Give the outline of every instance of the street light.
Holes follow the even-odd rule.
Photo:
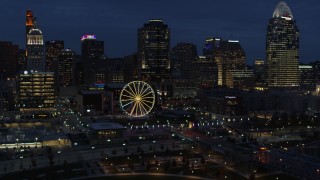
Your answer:
[[[38,138],[36,137],[35,139],[36,143],[35,147],[37,147],[37,142]]]
[[[94,151],[95,147],[93,145],[92,147],[92,159],[94,159]]]
[[[18,148],[18,143],[19,139],[18,138],[16,139],[17,143],[17,150]]]

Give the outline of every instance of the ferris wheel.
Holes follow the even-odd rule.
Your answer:
[[[143,117],[150,113],[154,106],[155,102],[155,94],[151,86],[148,84],[142,81],[133,81],[124,86],[124,87],[121,92],[120,97],[120,105],[123,111],[130,116],[135,117]]]

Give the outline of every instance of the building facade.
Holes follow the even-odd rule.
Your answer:
[[[62,50],[61,50],[58,56],[58,72],[59,80],[58,80],[60,88],[61,87],[69,87],[73,85],[74,83],[74,69],[75,57],[75,53],[70,49],[64,49]]]
[[[46,61],[46,71],[53,72],[57,72],[58,64],[58,58],[60,51],[64,49],[64,41],[60,40],[54,40],[52,41],[46,41],[45,43]]]
[[[170,66],[170,30],[166,24],[162,20],[154,19],[151,20],[138,30],[138,51],[139,61],[141,64],[141,76],[143,80],[148,81],[159,82],[170,78],[171,73],[170,72],[171,67]]]
[[[17,107],[20,111],[25,112],[30,112],[30,114],[37,114],[38,111],[42,111],[41,112],[54,110],[54,106],[56,98],[55,76],[54,72],[46,72],[45,46],[42,31],[37,27],[37,23],[33,17],[32,26],[27,35],[26,64],[27,70],[20,71],[16,84],[17,84]],[[27,25],[29,20],[27,15]]]
[[[1,41],[0,44],[0,78],[7,80],[9,78],[15,78],[16,75],[18,71],[18,47],[17,45],[13,45],[11,42]]]
[[[37,23],[35,21],[33,26],[30,30],[27,36],[27,53],[26,51],[27,57],[27,70],[31,71],[31,70],[40,72],[44,72],[45,70],[45,48],[44,44],[42,31],[37,27]]]
[[[267,28],[266,41],[267,77],[268,75],[267,82],[269,87],[279,87],[283,88],[294,87],[299,86],[299,36],[300,38],[299,30],[294,19],[290,9],[285,2],[281,1],[277,6],[273,14],[273,16],[270,20]]]
[[[172,48],[171,53],[171,60],[172,74],[175,79],[189,79],[193,78],[192,75],[192,62],[195,62],[197,59],[197,49],[196,45],[188,43],[179,43],[174,47]]]
[[[105,68],[104,59],[105,61],[104,52],[104,43],[103,41],[99,41],[96,39],[96,35],[85,35],[81,37],[81,62],[83,65],[83,78],[84,84],[92,84],[97,81],[102,79],[106,79],[105,78],[100,76],[105,76],[103,72],[106,70],[100,68]]]
[[[203,51],[204,56],[209,60],[207,61],[211,61],[217,64],[218,72],[217,70],[218,76],[218,85],[221,86],[233,87],[232,75],[231,71],[238,70],[244,70],[245,68],[245,64],[246,56],[245,52],[241,46],[240,42],[237,40],[223,40],[222,38],[218,37],[211,37],[206,39],[205,44]]]
[[[56,96],[55,92],[55,88],[54,73],[52,72],[42,72],[26,71],[22,74],[20,74],[18,84],[19,88],[18,93],[19,95],[18,100],[18,104],[20,111],[31,111],[35,112],[36,111],[49,111],[54,109],[55,100]]]

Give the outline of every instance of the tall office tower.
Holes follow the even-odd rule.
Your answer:
[[[74,70],[75,74],[75,84],[76,86],[80,86],[83,85],[84,80],[83,75],[83,64],[81,60],[81,55],[75,55],[75,72]]]
[[[34,24],[27,36],[27,70],[31,70],[40,72],[44,72],[45,70],[45,57],[44,44],[42,31],[37,27],[37,23],[35,21]]]
[[[32,28],[34,24],[34,19],[32,11],[30,9],[26,11],[26,33],[25,38],[26,44],[27,46],[27,36]]]
[[[58,79],[59,79],[58,83],[60,87],[69,87],[73,85],[74,83],[74,69],[75,57],[75,53],[70,49],[65,49],[61,50],[58,56],[58,75],[59,75]]]
[[[172,74],[175,79],[189,79],[193,78],[192,75],[192,62],[195,62],[197,59],[197,50],[196,45],[188,43],[179,43],[174,47],[172,48],[171,53],[171,64]]]
[[[83,35],[81,39],[82,46],[81,47],[81,60],[83,64],[83,73],[84,83],[87,84],[93,84],[98,79],[95,77],[99,77],[96,75],[102,73],[98,72],[100,68],[104,66],[102,61],[106,60],[105,59],[104,54],[104,43],[105,42],[96,40],[96,35]]]
[[[139,63],[141,63],[141,76],[143,80],[156,82],[160,82],[170,78],[170,31],[168,27],[162,20],[154,19],[143,25],[143,27],[138,29],[138,51]]]
[[[26,69],[26,50],[24,49],[19,49],[18,52],[18,59],[17,70],[18,72]]]
[[[205,40],[205,45],[203,49],[203,55],[210,59],[212,59],[212,57],[217,56],[218,56],[220,45],[222,41],[223,40],[219,37],[210,37]]]
[[[14,45],[10,42],[1,41],[0,44],[0,78],[4,79],[5,80],[12,78],[16,78],[15,77],[18,71],[18,65],[17,67],[18,61],[18,46],[16,45]]]
[[[218,85],[218,76],[217,70],[218,72],[217,65],[214,61],[206,58],[206,56],[199,56],[195,62],[192,62],[192,77],[196,80],[195,82],[199,88],[199,86],[201,87],[208,88],[213,87]]]
[[[273,87],[294,87],[299,85],[299,31],[290,9],[285,2],[281,1],[276,7],[273,16],[270,20],[267,28],[266,39],[266,47],[267,69],[267,80],[268,86]]]
[[[50,72],[54,72],[57,73],[58,67],[58,58],[60,51],[64,49],[64,41],[59,40],[56,40],[52,41],[45,41],[45,45],[46,59],[46,71]]]
[[[222,55],[224,60],[226,64],[226,69],[229,70],[244,70],[245,68],[245,63],[246,55],[238,40],[229,40],[223,42],[221,47],[223,51]]]
[[[54,72],[45,72],[45,49],[42,31],[37,27],[37,23],[34,17],[33,20],[33,25],[27,35],[27,47],[26,52],[27,64],[27,70],[19,74],[18,82],[17,84],[18,100],[17,98],[19,110],[25,112],[27,111],[35,113],[35,111],[49,111],[54,109],[55,100],[56,96],[55,81]]]
[[[210,37],[205,40],[205,45],[203,49],[203,54],[209,62],[210,61],[215,62],[217,67],[217,71],[218,83],[219,86],[222,86],[226,84],[225,81],[222,81],[225,79],[226,69],[225,61],[223,61],[222,54],[221,44],[223,40],[219,37]]]
[[[234,77],[233,79],[232,71],[246,70],[245,69],[245,63],[246,55],[240,44],[238,40],[230,40],[226,41],[223,41],[223,43],[221,43],[222,55],[223,64],[224,64],[226,72],[223,74],[225,75],[222,80],[223,84],[224,84],[228,87],[234,87]]]
[[[253,73],[254,71],[254,78],[255,84],[260,86],[261,85],[265,84],[266,78],[266,67],[265,62],[261,59],[256,59],[254,62]]]
[[[254,68],[253,66],[254,70],[255,78],[257,80],[262,80],[265,75],[265,72],[266,68],[264,60],[260,59],[256,59],[254,62]]]
[[[320,62],[319,60],[314,62],[313,62],[308,65],[311,65],[313,68],[313,75],[312,80],[313,78],[313,84],[318,84],[320,81]]]
[[[311,65],[307,65],[301,64],[299,66],[300,84],[301,89],[312,90],[314,90],[316,86],[316,83],[314,81],[315,68]]]
[[[124,59],[122,58],[111,58],[109,59],[108,60],[108,75],[107,82],[112,83],[123,83],[124,81],[124,74],[125,68]]]
[[[128,83],[134,80],[139,80],[139,68],[138,57],[137,53],[134,53],[134,54],[127,56],[124,57],[124,82]]]
[[[244,70],[245,68],[245,61],[246,55],[239,42],[240,41],[234,40],[222,40],[221,38],[215,37],[214,38],[210,38],[206,39],[205,44],[203,51],[204,56],[206,57],[208,61],[211,61],[216,63],[218,68],[218,85],[221,86],[233,87],[233,84],[232,75],[231,71],[238,70]]]
[[[10,42],[7,42],[4,41],[0,42],[0,113],[1,113],[6,110],[14,110],[15,88],[15,82],[16,76],[18,72],[18,46],[14,45]]]

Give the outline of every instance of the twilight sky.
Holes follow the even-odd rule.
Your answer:
[[[194,0],[22,0],[1,0],[2,8],[2,27],[0,37],[0,41],[11,41],[23,48],[25,47],[24,41],[25,25],[25,12],[29,7],[37,18],[39,26],[45,36],[45,40],[65,40],[65,48],[73,48],[78,54],[80,47],[80,37],[84,34],[96,34],[98,39],[105,41],[105,54],[109,57],[121,57],[131,54],[137,50],[137,29],[150,19],[156,18],[163,19],[166,24],[168,24],[171,30],[171,47],[175,46],[178,42],[189,42],[197,45],[198,49],[198,54],[201,55],[205,38],[218,35],[224,39],[233,39],[239,40],[247,55],[247,64],[251,64],[255,58],[261,58],[265,59],[265,33],[267,24],[279,0],[202,0],[198,1]],[[319,46],[320,12],[320,0],[285,0],[290,7],[301,33],[300,40],[300,62],[310,62],[316,60],[320,60]]]

